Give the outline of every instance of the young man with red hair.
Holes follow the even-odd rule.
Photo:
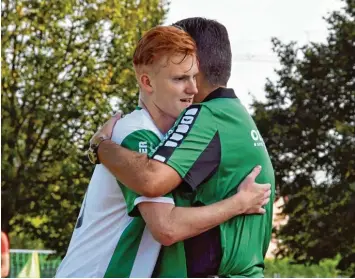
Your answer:
[[[205,207],[180,207],[174,205],[189,205],[188,197],[178,190],[161,197],[152,198],[139,195],[128,188],[119,181],[102,165],[97,165],[90,181],[70,244],[66,255],[57,272],[56,277],[151,277],[155,268],[162,243],[169,246],[164,249],[164,254],[170,261],[169,267],[162,265],[153,275],[161,277],[187,277],[184,244],[179,241],[201,233],[239,214],[250,213],[263,213],[261,206],[268,201],[269,186],[253,184],[253,179],[260,171],[256,169],[242,187],[242,191],[223,201]],[[133,59],[136,76],[140,89],[140,101],[142,106],[117,122],[112,134],[112,140],[131,150],[143,153],[148,153],[155,148],[183,110],[192,104],[193,97],[197,92],[195,78],[198,72],[198,65],[195,43],[187,33],[175,27],[160,27],[149,30],[138,43]]]

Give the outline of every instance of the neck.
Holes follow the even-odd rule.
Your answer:
[[[201,102],[211,93],[217,89],[221,87],[225,87],[226,86],[216,85],[218,86],[207,84],[209,83],[205,83],[199,86],[199,90],[197,96],[194,98],[198,97],[198,101]]]
[[[148,101],[144,101],[140,99],[140,104],[142,108],[146,109],[146,110],[150,115],[154,123],[160,131],[160,132],[164,134],[168,132],[169,130],[173,125],[176,120],[176,118],[174,118],[166,114],[155,105],[155,104]]]

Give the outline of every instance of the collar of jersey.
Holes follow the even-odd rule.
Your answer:
[[[221,98],[237,98],[237,96],[235,94],[233,89],[229,88],[219,87],[208,95],[202,102],[206,102],[214,99]]]

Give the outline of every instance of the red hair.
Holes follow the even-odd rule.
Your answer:
[[[196,55],[196,45],[193,39],[184,31],[176,27],[170,26],[158,26],[151,29],[147,32],[144,35],[138,43],[133,56],[133,63],[135,67],[140,66],[153,64],[166,54],[170,56],[178,54],[182,54],[186,56],[192,55]]]

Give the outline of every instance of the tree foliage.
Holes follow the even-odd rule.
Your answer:
[[[266,103],[254,102],[255,118],[268,147],[275,168],[279,194],[289,198],[283,210],[290,218],[288,223],[278,233],[283,243],[278,254],[292,256],[298,262],[318,263],[321,259],[334,257],[339,253],[341,257],[338,267],[355,275],[355,128],[355,1],[346,0],[342,10],[331,13],[326,20],[329,27],[329,35],[325,43],[312,43],[299,47],[293,42],[285,44],[273,38],[273,46],[282,66],[276,71],[278,78],[274,83],[269,79],[265,87],[267,99]]]
[[[116,102],[124,113],[133,109],[136,103],[137,86],[132,68],[132,56],[134,48],[142,33],[154,26],[161,23],[168,7],[161,0],[51,0],[3,0],[2,5],[2,108],[2,163],[1,167],[2,175],[2,229],[16,235],[24,234],[30,239],[41,239],[45,247],[54,249],[61,253],[65,252],[93,167],[88,162],[85,155],[88,139],[112,110],[111,103]]]

